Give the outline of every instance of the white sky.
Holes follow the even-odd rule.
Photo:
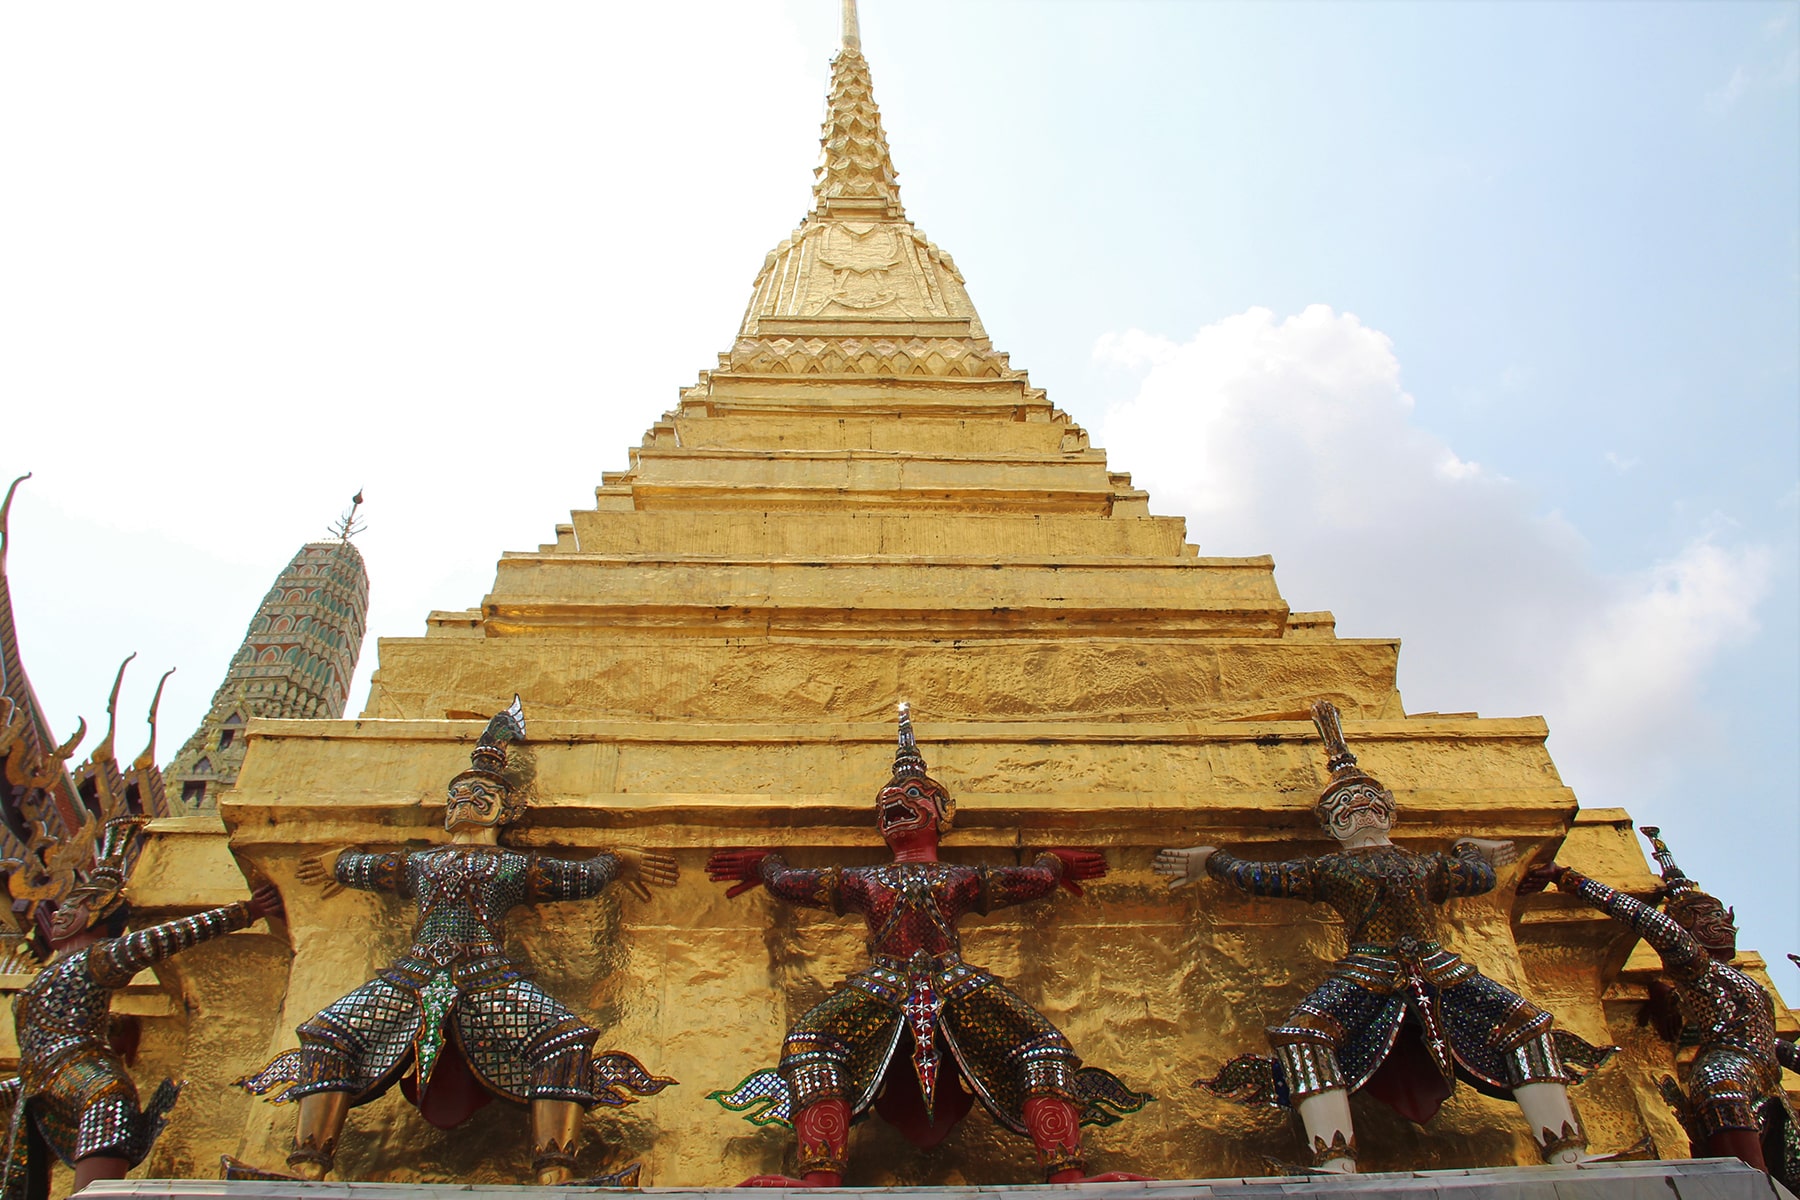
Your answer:
[[[1292,605],[1335,610],[1344,636],[1403,635],[1402,685],[1409,708],[1546,714],[1563,774],[1588,806],[1620,804],[1667,829],[1689,871],[1736,902],[1747,940],[1774,959],[1799,946],[1800,434],[1799,8],[1794,5],[1016,4],[867,0],[862,29],[910,216],[957,258],[992,336],[1210,553],[1272,553]],[[37,472],[15,505],[10,565],[28,668],[58,730],[100,717],[115,662],[134,649],[120,744],[131,751],[155,675],[177,664],[164,706],[163,758],[192,730],[274,573],[365,487],[374,606],[351,711],[361,708],[378,637],[421,633],[426,611],[479,604],[500,551],[542,542],[733,335],[756,267],[806,210],[836,3],[723,4],[191,3],[0,6],[0,473]]]

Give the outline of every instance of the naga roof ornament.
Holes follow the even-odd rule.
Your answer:
[[[154,719],[162,684],[151,707],[152,742],[127,771],[122,770],[115,754],[116,709],[125,669],[135,654],[120,664],[108,701],[108,731],[87,760],[72,772],[67,765],[87,731],[86,721],[80,720],[74,736],[59,744],[54,737],[23,667],[5,565],[11,503],[26,474],[13,481],[0,505],[0,760],[0,873],[5,879],[13,924],[24,933],[42,929],[42,917],[73,897],[87,898],[98,915],[112,912],[141,843],[140,826],[167,812],[160,776],[154,762]]]

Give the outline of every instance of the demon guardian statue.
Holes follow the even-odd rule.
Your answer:
[[[540,1184],[564,1184],[574,1177],[576,1140],[583,1111],[595,1104],[626,1104],[625,1091],[648,1095],[673,1082],[650,1075],[630,1054],[592,1055],[597,1031],[533,983],[505,953],[504,915],[514,906],[594,897],[616,880],[648,899],[644,884],[668,888],[676,883],[676,864],[664,855],[622,848],[579,862],[517,852],[498,845],[499,830],[523,816],[532,773],[529,753],[507,745],[524,739],[524,718],[517,697],[510,709],[493,717],[471,755],[471,767],[449,782],[444,819],[450,843],[417,852],[341,853],[301,864],[301,881],[322,884],[327,897],[347,887],[392,893],[418,903],[411,947],[375,978],[300,1025],[301,1049],[283,1054],[241,1085],[258,1094],[286,1089],[281,1099],[299,1100],[296,1139],[288,1164],[301,1179],[320,1180],[331,1170],[347,1110],[379,1097],[411,1068],[406,1090],[427,1120],[446,1129],[461,1124],[485,1101],[482,1091],[530,1105],[533,1169]]]
[[[1773,1175],[1791,1190],[1800,1189],[1800,1129],[1781,1082],[1782,1059],[1799,1068],[1793,1045],[1776,1040],[1774,1002],[1758,983],[1731,965],[1737,951],[1734,912],[1705,892],[1676,865],[1657,828],[1644,827],[1663,873],[1663,912],[1554,862],[1534,869],[1521,884],[1521,892],[1553,885],[1629,926],[1660,955],[1672,986],[1668,993],[1653,988],[1652,1004],[1666,997],[1673,1007],[1656,1023],[1671,1041],[1690,1031],[1699,1046],[1683,1089],[1666,1076],[1661,1087],[1691,1137],[1695,1156],[1734,1156]]]
[[[260,918],[282,915],[281,903],[273,887],[258,888],[250,899],[126,933],[131,908],[123,896],[135,843],[147,817],[126,816],[107,821],[94,866],[48,920],[48,939],[55,956],[14,1001],[14,1019],[20,1050],[19,1101],[8,1137],[8,1176],[20,1148],[26,1149],[28,1200],[43,1200],[50,1194],[46,1149],[74,1170],[73,1192],[98,1179],[120,1179],[149,1153],[179,1088],[166,1079],[145,1107],[108,1037],[111,994],[142,971],[186,949],[244,928]]]
[[[1313,706],[1314,721],[1327,746],[1332,779],[1315,804],[1314,815],[1341,847],[1336,853],[1284,862],[1256,862],[1207,846],[1159,851],[1153,869],[1177,888],[1208,875],[1253,896],[1294,899],[1329,905],[1345,922],[1349,945],[1326,979],[1268,1032],[1275,1058],[1242,1055],[1200,1086],[1232,1100],[1295,1109],[1304,1132],[1312,1170],[1353,1173],[1357,1154],[1348,1095],[1364,1087],[1417,1123],[1430,1119],[1460,1077],[1486,1093],[1517,1101],[1547,1162],[1569,1163],[1587,1158],[1585,1137],[1566,1091],[1607,1055],[1552,1025],[1551,1015],[1487,977],[1436,940],[1434,909],[1452,897],[1485,894],[1497,885],[1496,867],[1515,860],[1511,843],[1463,837],[1448,852],[1418,853],[1397,847],[1388,840],[1397,807],[1392,793],[1355,765],[1334,706],[1322,701]]]
[[[904,702],[899,707],[899,744],[891,779],[875,797],[875,820],[894,861],[874,867],[791,868],[778,853],[721,849],[708,862],[712,879],[733,884],[728,897],[762,886],[784,903],[864,916],[871,965],[847,979],[789,1029],[778,1069],[759,1072],[714,1098],[758,1124],[791,1121],[799,1141],[798,1178],[759,1175],[743,1186],[837,1187],[846,1169],[850,1123],[874,1109],[920,1147],[935,1146],[978,1099],[1003,1126],[1032,1140],[1048,1182],[1065,1184],[1086,1177],[1079,1125],[1109,1123],[1149,1100],[1098,1068],[1084,1068],[1064,1034],[991,973],[962,959],[956,925],[961,917],[1042,899],[1062,886],[1079,896],[1079,882],[1101,877],[1108,867],[1098,853],[1063,849],[1045,851],[1028,867],[971,867],[938,861],[939,840],[952,826],[956,804],[945,788],[927,775]],[[1094,1179],[1142,1179],[1113,1172]]]

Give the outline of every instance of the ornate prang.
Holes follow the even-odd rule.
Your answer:
[[[255,718],[334,719],[345,715],[350,686],[364,637],[369,598],[369,581],[363,558],[352,540],[365,526],[358,516],[363,498],[360,490],[324,540],[305,543],[276,577],[249,623],[242,641],[201,722],[181,746],[166,772],[174,800],[183,814],[215,811],[221,796],[234,786],[245,755],[249,725]]]
[[[1104,859],[1091,852],[1058,850],[1041,854],[1030,867],[965,866],[938,861],[937,846],[953,805],[947,791],[930,776],[913,732],[909,705],[898,705],[898,740],[891,778],[876,797],[876,823],[894,854],[894,862],[874,867],[790,868],[778,854],[719,850],[708,864],[712,879],[735,884],[728,896],[761,885],[786,904],[861,914],[868,926],[870,962],[789,1028],[779,1069],[757,1072],[730,1090],[709,1096],[757,1125],[792,1122],[801,1149],[800,1170],[809,1186],[833,1185],[841,1179],[850,1121],[874,1110],[919,1146],[935,1146],[978,1098],[1000,1124],[1034,1141],[1055,1183],[1079,1173],[1079,1124],[1106,1124],[1150,1100],[1099,1068],[1082,1068],[1065,1035],[991,973],[963,960],[956,925],[965,915],[1037,900],[1105,872]],[[910,1042],[911,1054],[882,1054],[880,1050]],[[784,1178],[769,1176],[752,1182],[774,1185]],[[976,1039],[958,1031],[992,1031]]]
[[[522,790],[529,785],[531,762],[522,703],[516,694],[510,706],[490,719],[470,756],[472,765],[448,784],[444,822],[453,842],[421,851],[341,852],[328,867],[317,859],[302,865],[301,879],[326,885],[396,893],[418,904],[410,948],[372,979],[299,1026],[300,1049],[285,1052],[237,1085],[278,1102],[299,1101],[298,1128],[318,1142],[300,1136],[296,1153],[305,1155],[336,1139],[348,1108],[370,1102],[406,1076],[403,1090],[427,1121],[446,1129],[461,1125],[486,1101],[461,1084],[470,1074],[485,1092],[532,1106],[532,1143],[540,1182],[565,1184],[572,1180],[581,1111],[597,1104],[618,1107],[674,1084],[622,1051],[593,1055],[597,1032],[532,981],[505,953],[504,914],[518,906],[595,897],[634,863],[638,882],[673,885],[675,864],[664,855],[603,853],[579,862],[500,848],[497,831],[523,811]]]

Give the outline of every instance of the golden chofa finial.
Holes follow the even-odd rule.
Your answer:
[[[148,744],[133,763],[134,768],[142,770],[155,766],[155,752],[157,728],[157,713],[167,679],[175,672],[175,668],[170,668],[160,679],[156,687],[149,709],[147,720],[149,727],[149,737]]]
[[[108,723],[105,736],[95,748],[89,759],[97,766],[114,756],[114,744],[116,728],[116,709],[124,675],[129,664],[136,656],[135,650],[123,660],[118,668],[107,705],[107,715]]]
[[[8,524],[11,505],[15,494],[20,484],[32,477],[32,473],[28,472],[13,480],[6,492],[4,501],[0,503],[0,569],[4,566],[5,556],[9,538]]]
[[[860,53],[860,39],[857,0],[842,0],[842,20],[841,49]]]

